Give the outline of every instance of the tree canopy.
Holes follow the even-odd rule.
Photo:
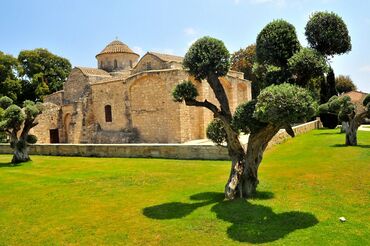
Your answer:
[[[256,43],[256,51],[257,61],[261,64],[267,63],[268,64],[280,67],[285,67],[287,64],[289,58],[300,49],[300,44],[296,34],[295,27],[291,24],[284,20],[275,20],[266,25],[258,35]]]
[[[337,92],[340,94],[352,91],[357,90],[357,89],[356,85],[355,85],[350,77],[350,76],[346,75],[348,76],[342,75],[340,75],[335,78],[335,84]]]
[[[223,42],[217,39],[210,37],[206,36],[197,40],[190,48],[186,54],[183,61],[183,66],[188,69],[189,69],[189,73],[199,80],[204,79],[212,73],[218,76],[222,76],[226,75],[229,70],[230,66],[230,53],[226,48]]]
[[[71,63],[66,59],[51,53],[45,49],[39,48],[32,50],[24,50],[19,53],[18,60],[23,69],[20,74],[24,79],[24,95],[23,99],[38,100],[42,100],[43,96],[57,91],[63,89],[63,84],[66,80],[71,70]]]
[[[316,78],[324,75],[328,70],[328,66],[324,57],[316,51],[312,49],[308,48],[302,48],[301,50],[295,53],[292,57],[288,59],[288,65],[291,72],[297,84],[304,87],[307,85],[312,78]]]
[[[5,133],[9,136],[10,140],[10,146],[14,149],[14,153],[12,163],[24,162],[29,160],[28,151],[28,144],[34,144],[37,140],[36,136],[30,135],[29,134],[30,129],[37,125],[36,118],[41,112],[41,104],[32,102],[28,100],[24,101],[22,108],[17,105],[13,104],[13,100],[8,97],[0,97],[0,131]]]
[[[22,87],[20,79],[18,77],[18,72],[21,71],[21,68],[17,60],[17,59],[10,55],[4,54],[4,53],[0,51],[0,96],[7,96],[11,98],[12,100],[16,101],[21,93],[21,89]]]
[[[352,47],[351,44],[351,39],[346,25],[341,17],[336,14],[332,12],[317,12],[312,15],[311,16],[305,28],[305,33],[308,42],[311,47],[326,56],[331,56],[333,55],[346,53],[350,51]]]

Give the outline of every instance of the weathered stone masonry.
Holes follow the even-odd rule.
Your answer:
[[[207,99],[217,105],[214,94],[206,82],[195,81],[182,67],[182,57],[152,52],[147,52],[139,61],[139,55],[135,53],[126,45],[116,40],[107,45],[96,57],[98,62],[98,68],[75,67],[72,71],[62,90],[46,97],[45,102],[45,109],[38,119],[39,125],[33,129],[33,133],[38,136],[39,143],[125,143],[136,142],[159,143],[180,143],[195,139],[204,138],[207,125],[213,119],[213,115],[205,109],[189,107],[172,101],[172,90],[176,85],[184,80],[191,80],[199,90],[199,100]],[[232,111],[240,103],[251,99],[251,82],[243,79],[243,74],[231,70],[221,81],[226,91]]]

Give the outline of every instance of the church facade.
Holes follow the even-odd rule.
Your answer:
[[[218,105],[213,92],[207,83],[195,81],[182,66],[182,57],[152,52],[147,52],[142,58],[121,41],[115,40],[109,44],[96,56],[98,68],[77,67],[73,68],[62,90],[54,93],[44,98],[44,109],[38,120],[39,124],[33,128],[33,132],[38,138],[38,143],[128,143],[135,142],[158,143],[181,143],[195,139],[206,138],[206,129],[208,124],[213,118],[212,113],[204,108],[189,107],[184,104],[172,101],[172,92],[176,85],[185,80],[191,80],[196,86],[199,93],[198,101],[206,99]],[[224,87],[233,111],[240,103],[251,99],[251,82],[243,79],[243,73],[232,71],[220,79]]]

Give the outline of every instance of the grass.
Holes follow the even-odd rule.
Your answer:
[[[359,131],[359,147],[343,147],[344,135],[337,134],[338,130],[317,130],[295,138],[268,151],[261,166],[259,192],[253,200],[224,201],[222,191],[229,172],[229,161],[194,161],[155,159],[130,159],[33,156],[33,161],[13,168],[8,163],[12,156],[0,155],[0,245],[208,245],[234,245],[238,243],[264,243],[276,245],[370,245],[369,227],[370,217],[369,211],[370,179],[369,165],[370,161],[370,132]],[[341,215],[348,220],[344,223],[338,222]]]

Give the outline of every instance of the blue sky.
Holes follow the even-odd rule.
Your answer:
[[[333,11],[340,15],[346,23],[352,39],[352,51],[348,54],[334,57],[331,62],[336,74],[350,75],[360,90],[370,92],[370,1],[360,0],[349,1],[345,0],[188,0],[184,1],[166,0],[107,0],[101,1],[89,0],[14,0],[10,1],[0,0],[0,25],[1,29],[0,50],[16,56],[21,49],[46,48],[56,54],[68,58],[74,66],[85,66],[96,67],[95,55],[111,41],[117,37],[141,55],[148,51],[154,51],[179,55],[184,55],[192,42],[198,38],[207,35],[222,39],[231,53],[254,42],[259,31],[268,23],[274,19],[284,19],[295,25],[301,44],[306,45],[304,28],[310,14],[315,11]]]

